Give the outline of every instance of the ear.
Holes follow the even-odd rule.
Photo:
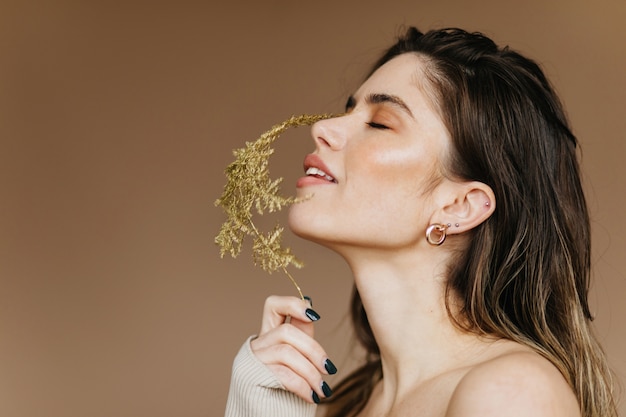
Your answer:
[[[447,188],[445,201],[433,216],[431,223],[440,223],[448,226],[447,235],[463,233],[479,225],[491,216],[495,209],[495,195],[489,186],[481,182],[475,181],[470,182],[452,183]]]

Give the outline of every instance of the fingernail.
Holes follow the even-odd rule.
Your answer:
[[[302,297],[307,301],[308,301],[308,302],[311,307],[313,306],[311,297],[307,296]]]
[[[305,312],[306,316],[312,321],[316,321],[320,319],[320,317],[318,313],[317,313],[313,310],[309,308],[305,310]]]
[[[330,359],[326,359],[324,363],[324,366],[327,372],[332,375],[333,374],[337,373],[337,369],[336,367]]]
[[[319,404],[320,403],[320,399],[318,395],[315,391],[312,390],[312,398],[315,404]]]
[[[323,381],[321,387],[324,394],[326,398],[330,397],[332,395],[332,391],[331,389],[325,381]]]

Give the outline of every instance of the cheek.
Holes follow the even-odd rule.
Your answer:
[[[424,180],[431,177],[435,166],[429,157],[428,159],[424,150],[417,147],[404,147],[393,149],[387,149],[381,146],[368,148],[368,151],[359,156],[356,162],[360,165],[362,172],[359,174],[361,178],[366,178],[375,183],[383,183],[388,187],[386,191],[391,192],[395,190],[413,194],[419,191],[424,182]]]

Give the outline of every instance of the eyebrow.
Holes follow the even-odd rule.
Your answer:
[[[414,117],[411,111],[404,101],[400,97],[393,95],[382,93],[373,93],[365,96],[365,102],[370,105],[377,104],[390,104],[400,109],[406,113],[412,118]],[[356,105],[356,100],[354,96],[350,96],[347,101],[346,106],[346,111],[353,109]]]

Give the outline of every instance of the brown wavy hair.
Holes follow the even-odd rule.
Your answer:
[[[448,311],[455,324],[469,332],[492,335],[526,345],[546,358],[558,368],[576,394],[583,417],[616,417],[617,413],[611,375],[605,356],[592,331],[592,317],[587,300],[590,276],[590,221],[581,184],[575,137],[572,133],[558,97],[539,66],[533,61],[506,47],[501,48],[484,35],[457,29],[443,29],[423,33],[412,27],[375,63],[374,70],[400,54],[414,53],[424,59],[428,90],[450,134],[452,145],[444,169],[449,177],[486,183],[494,190],[497,207],[490,218],[469,233],[466,245],[448,266],[447,297]],[[367,352],[364,364],[340,382],[329,402],[327,417],[352,417],[363,409],[375,385],[382,377],[379,350],[356,287],[353,294],[351,313],[357,339]],[[462,302],[460,314],[452,315],[449,303],[452,294]]]

